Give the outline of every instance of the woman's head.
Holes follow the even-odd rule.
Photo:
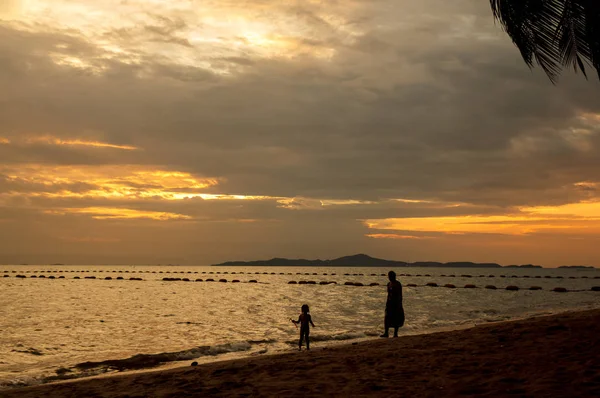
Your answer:
[[[393,271],[389,271],[388,276],[389,280],[391,281],[395,281],[396,279],[396,273]]]
[[[301,309],[303,313],[308,313],[309,311],[309,306],[307,304],[303,304],[305,305],[302,305]]]

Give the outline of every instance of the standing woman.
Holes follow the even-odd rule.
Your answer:
[[[385,329],[384,333],[379,337],[389,338],[388,329],[392,327],[394,328],[394,337],[398,337],[398,329],[404,325],[405,317],[402,302],[402,286],[400,282],[396,280],[396,273],[393,271],[389,271],[388,276],[390,281],[387,285],[387,298],[385,312],[384,325]]]

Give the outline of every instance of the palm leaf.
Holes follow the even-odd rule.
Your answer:
[[[578,69],[587,77],[585,63],[597,70],[600,79],[600,0],[490,0],[493,15],[499,22],[518,48],[526,64],[531,68],[537,63],[544,71],[552,82],[556,82],[563,68],[572,67],[577,73]]]

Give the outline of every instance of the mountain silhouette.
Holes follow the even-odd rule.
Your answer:
[[[230,261],[218,264],[214,264],[214,266],[319,266],[323,267],[328,266],[350,266],[373,267],[441,267],[482,268],[498,268],[503,266],[495,263],[452,262],[447,263],[435,262],[421,262],[409,263],[402,261],[387,260],[372,257],[362,253],[329,260],[322,260],[318,259],[314,260],[300,259],[273,258],[269,260],[241,261]]]

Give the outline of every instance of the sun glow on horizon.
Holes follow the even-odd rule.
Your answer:
[[[368,229],[416,232],[433,232],[450,234],[457,233],[486,233],[516,235],[525,235],[539,232],[594,234],[600,233],[600,201],[589,201],[556,206],[520,207],[514,214],[498,215],[470,215],[435,217],[415,217],[376,219],[362,220]],[[388,234],[370,234],[366,236],[374,238],[394,238]]]

